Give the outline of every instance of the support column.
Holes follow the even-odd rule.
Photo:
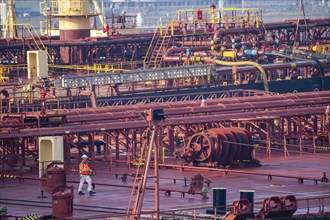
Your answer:
[[[155,202],[156,218],[157,220],[160,219],[159,216],[159,169],[158,165],[159,157],[159,147],[161,147],[161,145],[159,145],[159,134],[157,122],[153,122],[155,123],[154,127],[155,131],[155,138],[154,143],[150,143],[154,146],[154,174],[155,178],[154,178],[155,196]]]
[[[96,94],[95,87],[93,84],[90,88],[90,94],[91,92],[90,96],[92,107],[92,108],[96,108],[97,107]]]
[[[299,133],[298,137],[299,139],[299,146],[300,156],[302,156],[302,137]]]
[[[120,157],[119,152],[119,131],[116,131],[115,141],[116,151],[116,158],[115,156],[116,160],[119,160],[119,155]]]
[[[6,162],[6,156],[7,158],[6,151],[6,146],[7,144],[5,143],[8,143],[8,139],[7,141],[3,140],[1,143],[2,151],[3,149],[2,154],[2,168],[1,172],[4,173],[5,173],[5,170],[4,170]],[[5,178],[1,178],[3,183],[4,183]]]
[[[77,136],[77,141],[78,139],[77,144],[78,150],[78,154],[75,158],[75,162],[77,166],[78,165],[80,164],[80,155],[81,157],[83,153],[84,155],[83,149],[81,145],[82,139],[80,135],[80,133],[78,133]]]
[[[266,127],[267,131],[266,138],[267,151],[266,151],[268,154],[269,159],[271,159],[271,144],[270,131],[271,133],[270,128],[270,122],[268,119],[266,122]]]
[[[22,138],[21,155],[21,160],[22,166],[26,166],[26,155],[25,157],[26,151],[30,150],[29,149],[28,138]]]
[[[91,132],[89,133],[88,134],[88,146],[89,152],[91,156],[91,166],[94,167],[95,163],[95,148],[94,144],[95,140],[95,134]]]
[[[132,160],[135,160],[136,156],[137,144],[137,131],[133,129],[132,132]]]
[[[65,135],[64,137],[63,135],[63,143],[64,153],[63,151],[64,155],[64,169],[67,170],[71,168],[71,158],[70,153],[71,155],[70,146],[70,137],[69,135]]]
[[[109,171],[113,170],[112,169],[112,154],[111,141],[111,137],[108,133],[106,134],[105,135],[106,149],[108,165],[109,167]]]
[[[126,152],[127,150],[126,159],[127,157],[126,162],[127,170],[131,169],[130,168],[130,158],[131,158],[130,156],[132,152],[132,143],[130,139],[130,136],[129,131],[125,134],[126,142]]]

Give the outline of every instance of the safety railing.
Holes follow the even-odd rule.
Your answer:
[[[150,59],[151,57],[158,40],[159,40],[159,37],[162,37],[162,41],[161,44],[158,49],[156,56],[156,58],[158,57],[163,47],[166,38],[168,41],[173,35],[174,37],[174,30],[173,25],[172,25],[175,20],[175,18],[173,18],[169,25],[168,23],[166,26],[165,32],[163,29],[163,23],[161,20],[159,23],[159,28],[156,28],[151,42],[150,41],[149,47],[147,51],[146,55],[144,59],[144,68],[146,68],[148,67],[148,63],[147,63]]]
[[[158,63],[157,62],[159,55],[162,55],[161,52],[164,47],[166,47],[169,39],[166,39],[171,37],[169,36],[165,36],[167,35],[163,36],[162,35],[161,43],[156,54],[155,60],[154,62],[154,66],[157,66]]]
[[[3,69],[1,65],[0,68],[0,84],[1,82],[5,82],[5,79],[6,81],[9,77],[4,76],[3,71]]]
[[[173,21],[186,22],[205,20],[209,23],[217,23],[225,21],[230,22],[243,22],[243,20],[246,22],[255,22],[258,20],[262,21],[262,9],[258,8],[224,8],[218,9],[208,8],[206,9],[192,9],[178,10],[173,20]]]
[[[227,8],[217,9],[212,8],[208,9],[194,9],[178,10],[172,22],[172,26],[179,25],[182,29],[183,27],[187,30],[203,29],[208,32],[213,32],[219,28],[226,28],[224,29],[239,27],[258,27],[262,22],[262,10],[258,8]],[[173,34],[174,32],[172,29],[171,31]]]
[[[14,29],[16,34],[14,38],[18,40],[26,41],[26,38],[28,38],[32,39],[33,43],[34,43],[37,50],[43,50],[47,52],[47,54],[48,58],[51,63],[54,63],[53,59],[48,52],[47,49],[39,35],[32,24],[24,23],[22,24],[0,24],[0,29],[4,29],[5,30],[10,29]],[[17,36],[20,32],[21,36]]]
[[[8,81],[9,80],[10,82],[10,78],[6,76],[9,75],[10,73],[14,73],[17,72],[17,75],[24,73],[27,73],[27,65],[25,64],[0,64],[0,82]],[[18,82],[20,83],[24,82],[22,81],[23,82]]]
[[[132,29],[136,28],[137,24],[137,16],[135,15],[125,15],[124,13],[124,15],[109,17],[111,18],[107,18],[107,22],[105,23],[109,24],[109,27],[111,31],[126,29]],[[114,34],[116,33],[111,33]]]
[[[230,214],[236,215],[233,211],[234,202],[233,205],[219,206],[196,206],[164,210],[159,210],[159,219],[191,219],[195,220],[204,219],[233,219],[224,217]],[[293,217],[323,216],[327,216],[330,210],[330,206],[329,201],[330,196],[323,196],[319,197],[307,198],[297,200],[298,207],[296,211],[293,206],[291,211],[286,206],[286,211],[290,211],[294,212]],[[136,219],[138,216],[132,216],[130,212],[127,214],[122,213],[114,214],[106,214],[96,213],[91,215],[78,217],[69,217],[68,219],[74,220],[83,219],[118,219]],[[142,211],[139,216],[138,219],[142,220],[147,219],[155,219],[156,215],[156,211],[154,210],[152,211]],[[256,202],[250,204],[254,207],[253,209],[254,215],[258,215],[260,211],[263,212],[263,208],[264,202]],[[247,214],[244,208],[240,208],[236,216],[243,214]],[[283,213],[283,210],[275,210],[271,210],[275,216],[276,212]],[[306,206],[304,204],[306,201]],[[305,207],[303,208],[301,204]]]
[[[151,56],[153,51],[153,49],[155,45],[156,41],[158,38],[160,32],[160,28],[156,28],[153,35],[152,39],[150,43],[146,54],[143,61],[144,67],[145,68],[147,67],[147,63]]]
[[[49,67],[53,69],[55,72],[58,71],[62,72],[65,70],[75,70],[80,72],[78,73],[84,73],[88,74],[97,73],[104,73],[114,71],[129,71],[133,69],[137,69],[143,65],[143,61],[131,61],[129,62],[119,62],[108,64],[104,64],[84,65],[50,65]]]
[[[50,1],[46,0],[45,1],[40,3],[40,12],[46,16],[79,16],[83,15],[90,16],[95,16],[100,14],[98,13],[97,13],[96,9],[92,9],[90,6],[90,0],[69,0],[71,1],[63,0]]]

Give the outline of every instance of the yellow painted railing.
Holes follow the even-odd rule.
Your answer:
[[[54,63],[53,59],[50,55],[47,50],[47,49],[39,35],[32,24],[24,23],[20,24],[1,24],[0,27],[1,29],[2,25],[5,29],[8,27],[12,27],[17,30],[19,27],[23,30],[21,31],[27,31],[27,32],[36,46],[38,50],[43,50],[47,52],[47,55],[49,60],[53,65]],[[17,36],[16,39],[26,39],[26,37],[25,36],[21,36],[21,38]]]
[[[157,36],[160,31],[161,26],[160,28],[156,28],[154,32],[154,34],[148,48],[146,55],[145,55],[143,63],[145,69],[147,66],[147,64],[148,60],[151,55],[150,53],[152,53],[152,48],[154,48],[153,45]]]
[[[131,66],[136,66],[143,63],[143,61],[138,61],[136,62],[124,62],[108,64],[104,64],[84,65],[49,65],[50,68],[63,69],[67,69],[78,70],[87,71],[88,73],[92,72],[93,73],[102,73],[114,71],[130,71],[131,67],[130,69]]]
[[[214,9],[210,8],[204,9],[192,9],[178,10],[173,20],[177,22],[205,22],[210,23],[233,22],[246,22],[247,24],[252,23],[258,22],[262,20],[262,9],[258,8],[223,8],[219,9],[219,8]]]
[[[4,81],[10,77],[3,76],[3,70],[1,66],[0,68],[0,84],[2,82],[6,82]]]

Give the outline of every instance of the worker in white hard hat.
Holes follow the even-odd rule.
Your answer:
[[[88,158],[88,156],[84,154],[81,158],[82,160],[79,166],[80,182],[78,190],[80,196],[81,195],[85,195],[85,193],[83,193],[82,188],[85,182],[87,182],[88,186],[87,191],[89,192],[89,196],[90,195],[97,193],[92,190],[92,181],[91,176],[90,176],[92,171],[89,165]]]

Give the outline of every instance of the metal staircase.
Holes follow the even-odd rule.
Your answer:
[[[38,33],[35,29],[33,25],[29,24],[22,24],[23,28],[25,28],[29,34],[33,41],[37,50],[43,50],[47,52],[47,55],[49,60],[53,65],[54,63],[54,61],[50,54],[49,54],[47,49],[43,42]]]
[[[162,34],[160,29],[157,29],[150,44],[144,63],[145,64],[145,68],[158,68],[162,67],[163,53],[165,52],[171,42],[172,36],[169,34],[168,27],[164,35]]]
[[[16,24],[0,24],[0,29],[4,29],[15,30],[15,33],[21,33],[21,36],[16,36],[16,34],[13,38],[17,40],[21,40],[23,44],[25,44],[28,48],[29,46],[29,50],[43,50],[47,52],[48,60],[49,58],[50,63],[54,64],[53,58],[52,57],[48,52],[47,48],[44,44],[39,34],[36,30],[33,25],[25,23],[19,24],[14,23]]]
[[[170,43],[171,36],[159,36],[157,42],[155,46],[152,54],[150,58],[149,64],[149,68],[160,68],[162,65],[163,56],[162,58],[163,53],[168,47],[169,41]]]

